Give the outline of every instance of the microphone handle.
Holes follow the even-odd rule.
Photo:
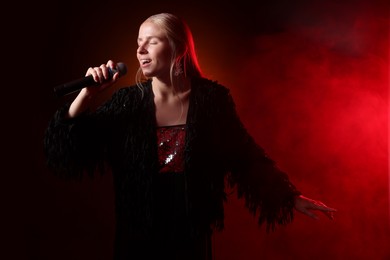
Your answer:
[[[90,75],[83,78],[79,79],[60,85],[59,85],[54,88],[54,92],[58,97],[73,93],[87,86],[99,85],[94,80],[92,75]]]
[[[97,86],[100,84],[96,82],[95,82],[92,75],[88,75],[90,76],[86,76],[83,78],[79,79],[60,85],[59,85],[54,88],[54,92],[57,96],[58,97],[73,93],[74,92],[80,90],[85,87],[92,86]],[[108,68],[108,79],[112,79],[113,75],[118,72],[123,75],[127,73],[127,67],[122,63],[118,63],[118,69],[114,69]]]

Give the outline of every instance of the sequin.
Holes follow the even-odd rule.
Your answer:
[[[160,172],[183,172],[184,168],[184,155],[185,133],[185,127],[182,125],[171,126],[159,127],[157,133],[158,148],[160,168]]]

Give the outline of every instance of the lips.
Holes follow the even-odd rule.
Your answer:
[[[151,61],[150,59],[142,59],[141,58],[140,63],[142,66],[145,65],[149,64]]]

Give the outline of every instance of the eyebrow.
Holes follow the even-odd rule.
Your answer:
[[[148,36],[144,38],[138,37],[137,40],[138,42],[144,40],[156,39],[160,40],[164,39],[162,37],[154,36]]]

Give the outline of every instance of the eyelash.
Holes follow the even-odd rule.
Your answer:
[[[148,42],[150,43],[142,44],[138,44],[138,48],[139,47],[142,45],[155,45],[159,43],[155,42]]]

